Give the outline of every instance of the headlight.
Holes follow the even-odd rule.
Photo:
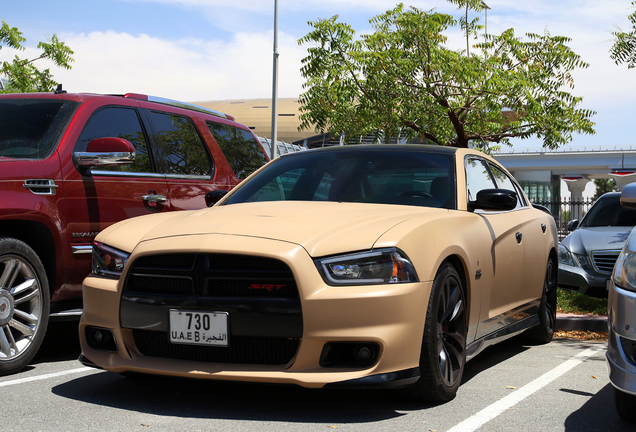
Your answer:
[[[578,254],[572,253],[563,245],[559,245],[558,253],[559,263],[571,266],[578,266],[586,270],[592,271],[592,268],[588,259],[585,255]]]
[[[558,257],[559,263],[565,264],[571,266],[575,266],[574,259],[572,255],[568,249],[564,246],[563,245],[559,245],[558,252]]]
[[[636,253],[625,250],[624,249],[619,256],[615,264],[613,278],[616,285],[622,288],[634,291],[636,291]]]
[[[94,242],[92,256],[92,273],[98,275],[114,278],[119,278],[128,259],[130,254],[124,252],[110,247],[98,242]]]
[[[414,267],[404,253],[395,248],[390,248],[320,259],[315,261],[318,268],[326,283],[330,285],[347,285],[380,284],[411,282],[417,282],[418,280]]]

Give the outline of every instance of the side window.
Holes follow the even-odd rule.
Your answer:
[[[487,189],[493,189],[498,187],[493,180],[486,165],[482,160],[475,158],[467,158],[465,164],[467,187],[467,192],[468,200],[472,201],[476,200],[477,193],[482,190]]]
[[[205,122],[223,152],[237,178],[244,179],[263,165],[267,161],[259,144],[250,132],[242,129],[231,126],[210,121]]]
[[[137,112],[134,108],[116,107],[107,107],[99,110],[94,113],[85,126],[75,146],[74,151],[81,152],[86,151],[88,142],[96,138],[113,137],[123,138],[131,142],[134,146],[136,155],[133,165],[126,165],[110,167],[100,167],[99,170],[144,173],[153,173],[151,160],[146,139]]]
[[[522,200],[522,195],[520,194],[518,189],[508,175],[496,166],[490,163],[491,170],[498,184],[499,188],[513,191],[517,193],[517,204],[516,208],[523,207],[524,203]]]
[[[162,171],[166,174],[180,176],[199,176],[212,177],[214,166],[207,152],[205,144],[191,120],[186,117],[151,110],[148,114],[153,127],[153,138],[161,154],[163,162]]]

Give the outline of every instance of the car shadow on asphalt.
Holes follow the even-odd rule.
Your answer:
[[[560,391],[579,395],[583,397],[591,398],[577,410],[572,413],[566,418],[564,426],[564,431],[569,432],[613,431],[617,432],[622,431],[633,431],[634,425],[623,421],[619,416],[614,407],[612,384],[608,384],[595,394],[584,393],[562,388]]]
[[[53,388],[53,393],[59,396],[88,403],[156,415],[198,418],[223,419],[238,419],[308,423],[355,423],[387,420],[405,415],[410,411],[433,408],[438,405],[413,402],[406,389],[365,390],[307,389],[292,385],[271,385],[248,383],[215,381],[143,375],[124,376],[106,372],[79,377]],[[465,370],[463,384],[485,370],[529,349],[518,340],[512,339],[489,349],[468,363]]]
[[[79,321],[67,321],[50,323],[41,346],[37,353],[30,363],[22,369],[22,373],[33,369],[39,364],[51,362],[76,360],[81,352],[78,330]]]

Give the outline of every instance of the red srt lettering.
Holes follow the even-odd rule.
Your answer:
[[[248,287],[248,289],[260,289],[270,291],[274,290],[278,290],[286,286],[287,285],[281,284],[282,285],[270,284],[253,284]]]

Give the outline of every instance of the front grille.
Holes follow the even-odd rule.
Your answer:
[[[634,365],[636,365],[636,341],[622,337],[619,337],[622,347],[628,361]]]
[[[615,264],[621,251],[619,250],[610,250],[606,251],[597,251],[591,253],[592,262],[595,269],[598,273],[611,275]]]
[[[298,290],[292,273],[289,267],[281,261],[269,258],[227,254],[165,254],[142,257],[134,262],[125,285],[124,292],[133,292],[164,295],[192,295],[204,297],[234,297],[298,298]]]
[[[165,332],[152,331],[135,329],[133,333],[137,348],[145,356],[204,362],[269,365],[284,365],[290,362],[296,353],[299,345],[299,339],[281,338],[231,337],[229,347],[215,347],[169,343],[169,335]]]

